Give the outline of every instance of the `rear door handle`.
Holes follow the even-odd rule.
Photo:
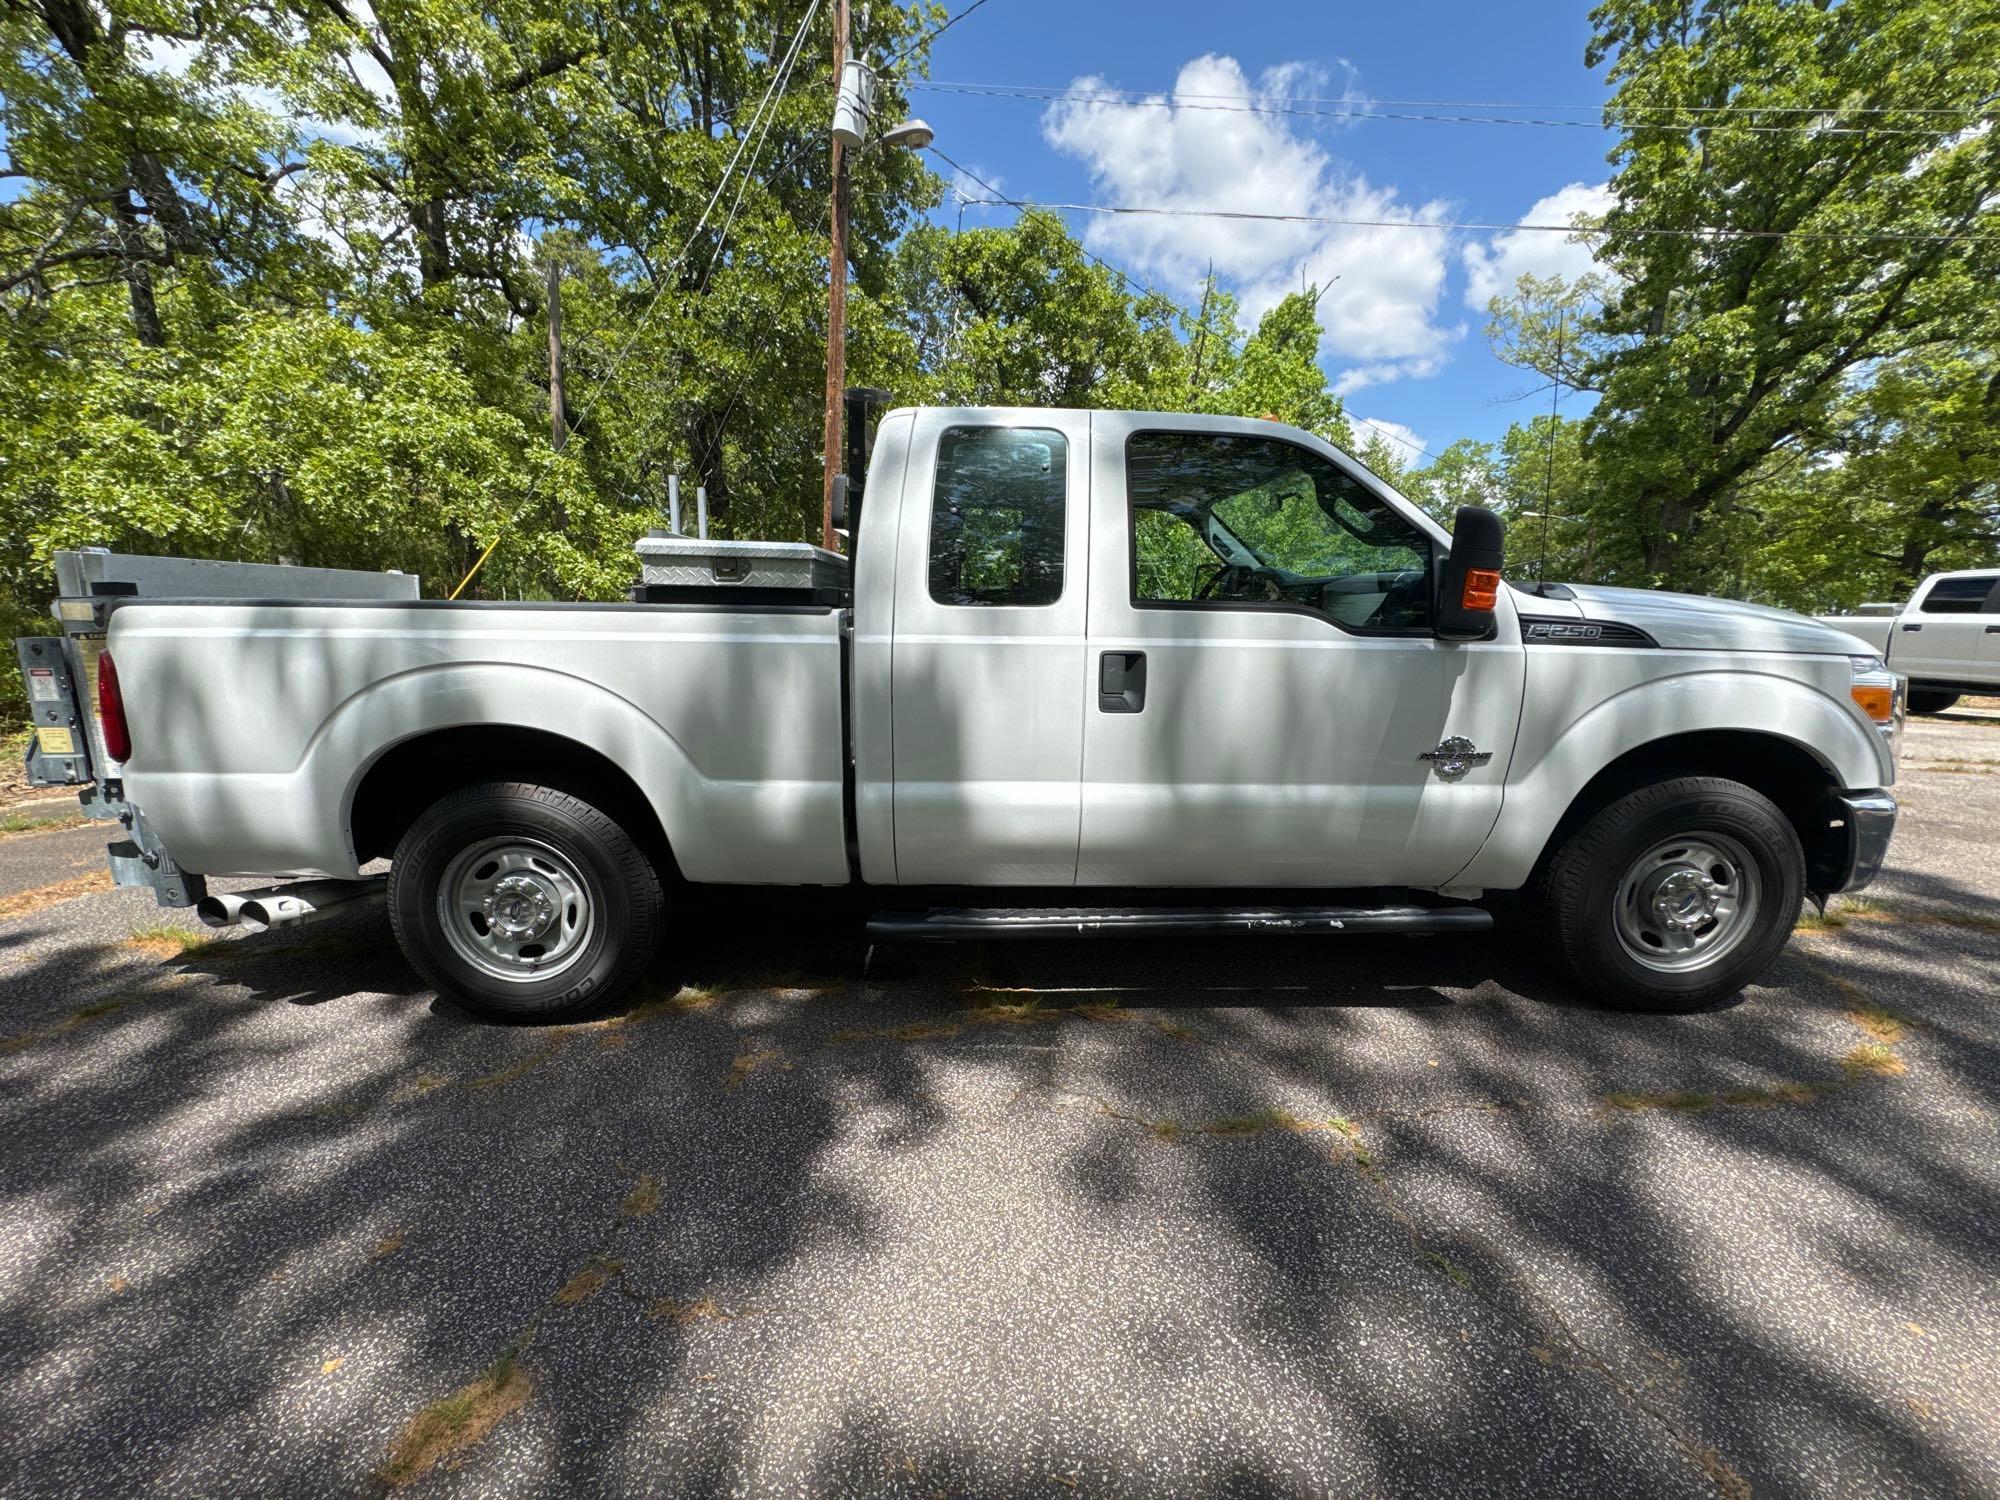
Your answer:
[[[2000,634],[2000,624],[1988,625],[1984,627],[1984,633],[1989,634]]]
[[[1146,690],[1146,657],[1144,652],[1103,652],[1100,657],[1099,710],[1106,713],[1137,713],[1143,710]]]
[[[1923,627],[1921,623],[1904,623],[1899,627],[1906,632],[1915,632],[1920,631]]]

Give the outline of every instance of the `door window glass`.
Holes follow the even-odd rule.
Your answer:
[[[940,437],[930,531],[929,586],[932,599],[942,604],[968,606],[1037,606],[1055,603],[1062,594],[1066,508],[1066,445],[1061,433],[1046,429],[1007,427],[953,427]]]
[[[1304,607],[1325,615],[1344,627],[1364,631],[1423,630],[1430,624],[1431,542],[1425,533],[1331,461],[1283,440],[1222,434],[1155,432],[1133,434],[1127,444],[1127,483],[1132,512],[1135,604]]]
[[[1981,612],[1989,595],[1995,587],[1995,578],[1988,577],[1943,578],[1935,583],[1921,605],[1920,612],[1927,614],[1971,614]]]

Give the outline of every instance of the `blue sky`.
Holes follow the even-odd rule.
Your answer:
[[[1561,222],[1601,204],[1613,137],[1595,125],[1605,85],[1584,63],[1588,5],[1436,0],[1377,5],[1240,0],[1230,5],[1131,0],[990,0],[936,42],[931,73],[936,82],[1099,90],[1091,98],[1056,101],[915,90],[911,106],[937,129],[937,146],[1015,198],[1057,202],[1151,204],[1399,221]],[[1457,437],[1497,438],[1510,423],[1545,409],[1547,395],[1509,401],[1538,382],[1495,361],[1484,340],[1484,297],[1525,270],[1577,272],[1588,252],[1559,235],[1244,223],[1192,217],[1117,218],[1071,213],[1068,219],[1093,250],[1160,289],[1188,297],[1209,261],[1253,313],[1305,279],[1326,284],[1324,363],[1351,410],[1438,449]],[[1339,108],[1415,114],[1474,114],[1588,121],[1588,128],[1341,118],[1298,112]],[[1388,101],[1447,101],[1593,108],[1467,110]],[[1139,108],[1103,101],[1101,90],[1135,91],[1163,102]],[[971,208],[964,224],[1010,222],[1013,210]],[[949,201],[939,217],[957,223],[959,205]]]

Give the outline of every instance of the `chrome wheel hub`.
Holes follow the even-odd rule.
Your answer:
[[[592,889],[572,859],[549,844],[522,836],[479,841],[452,859],[438,887],[438,918],[441,930],[458,956],[488,976],[515,982],[544,979],[563,971],[582,958],[595,924]]]
[[[1621,947],[1640,964],[1660,972],[1681,972],[1713,964],[1740,945],[1755,930],[1761,905],[1761,882],[1755,862],[1741,843],[1725,834],[1706,833],[1660,841],[1630,864],[1618,886],[1614,918]]]

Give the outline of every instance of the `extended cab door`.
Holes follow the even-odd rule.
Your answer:
[[[1943,574],[1928,580],[1896,623],[1889,657],[1894,668],[1920,682],[1927,680],[1950,682],[2000,680],[2000,674],[1991,676],[1996,657],[1987,649],[1986,626],[2000,624],[2000,615],[1990,611],[2000,590],[2000,573]],[[1984,670],[1979,663],[1983,651],[1987,658]]]
[[[1240,421],[1094,414],[1093,552],[1085,713],[1080,884],[1170,886],[1446,885],[1482,845],[1497,817],[1522,701],[1525,656],[1511,602],[1501,589],[1497,640],[1449,645],[1431,633],[1431,580],[1443,533],[1329,446],[1288,428],[1246,434]]]
[[[1085,621],[1091,469],[1088,414],[1006,409],[924,410],[916,413],[898,526],[891,675],[896,879],[901,884],[1067,885],[1075,880],[1080,813]]]

